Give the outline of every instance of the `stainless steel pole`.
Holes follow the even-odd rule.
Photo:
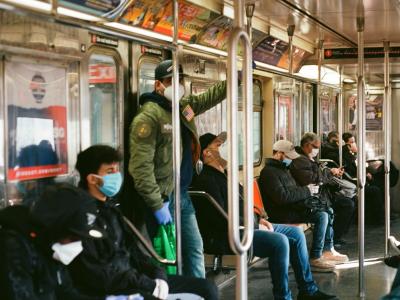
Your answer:
[[[290,75],[293,75],[293,37],[295,29],[295,25],[290,25],[287,27],[287,31],[289,40],[289,53],[288,70]]]
[[[321,119],[321,105],[320,101],[322,72],[323,49],[323,46],[324,40],[320,39],[318,42],[318,76],[317,95],[317,100],[316,98],[317,104],[317,129],[316,129],[318,134],[321,135],[321,123],[320,125]]]
[[[228,46],[227,101],[227,114],[228,144],[229,148],[228,155],[229,160],[228,169],[228,211],[229,239],[230,245],[237,258],[236,299],[247,299],[247,251],[250,247],[252,243],[253,233],[253,187],[252,183],[253,177],[252,152],[252,108],[253,104],[252,93],[252,49],[250,40],[248,34],[243,30],[244,16],[244,0],[238,0],[234,2],[234,28],[230,36]],[[243,71],[243,84],[244,88],[243,93],[245,111],[244,112],[245,122],[244,131],[244,171],[245,183],[244,190],[245,196],[244,219],[244,228],[243,239],[240,238],[239,207],[238,155],[237,122],[238,97],[237,50],[240,39],[244,42]]]
[[[339,162],[340,168],[343,164],[343,157],[342,152],[343,142],[342,138],[343,132],[343,67],[341,64],[339,67],[339,75],[340,81],[339,85],[340,89],[339,91],[338,108],[338,122],[339,142]]]
[[[173,60],[173,79],[172,83],[173,87],[173,103],[172,107],[173,125],[173,158],[174,180],[174,187],[175,215],[174,217],[176,229],[176,252],[177,272],[180,276],[182,273],[182,250],[181,227],[181,205],[180,182],[181,149],[181,138],[179,96],[179,73],[178,38],[178,0],[173,0],[173,44],[175,47],[172,52]]]
[[[389,247],[388,247],[390,232],[390,171],[391,149],[391,128],[392,130],[391,121],[391,93],[390,78],[389,61],[390,43],[387,41],[383,42],[385,54],[384,57],[384,82],[385,86],[384,93],[384,107],[383,111],[384,129],[385,159],[385,163],[384,167],[385,171],[385,249],[384,256],[387,257],[389,252]]]
[[[358,69],[357,92],[357,96],[358,102],[357,106],[358,148],[358,155],[357,159],[358,165],[357,169],[358,185],[358,232],[359,254],[359,296],[364,299],[365,296],[365,287],[364,264],[364,245],[365,241],[364,232],[364,218],[365,196],[364,198],[366,176],[365,169],[366,165],[365,160],[365,98],[364,69],[364,16],[358,16],[357,19],[358,43]]]

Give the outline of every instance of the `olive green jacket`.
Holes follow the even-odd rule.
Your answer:
[[[130,132],[130,152],[129,171],[134,180],[136,190],[143,198],[148,207],[154,211],[160,209],[165,198],[170,195],[173,190],[173,150],[172,127],[172,116],[171,112],[166,110],[156,103],[147,100],[139,110],[131,125]],[[200,156],[200,145],[196,128],[194,118],[191,114],[198,115],[215,106],[226,98],[226,81],[222,81],[209,88],[205,93],[198,95],[190,95],[181,99],[180,103],[181,119],[181,125],[187,127],[192,134],[192,158],[193,164],[197,162]]]

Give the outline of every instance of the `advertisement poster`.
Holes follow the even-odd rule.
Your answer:
[[[366,99],[366,131],[383,131],[383,94],[371,94]],[[357,120],[357,95],[351,95],[348,99],[348,130],[356,130]]]
[[[382,131],[383,129],[383,95],[369,95],[369,96],[366,100],[366,130],[373,131]]]
[[[288,140],[292,140],[293,138],[292,117],[292,106],[293,100],[292,96],[286,95],[278,95],[278,133],[276,139],[277,140],[281,140],[283,139]]]
[[[118,16],[123,13],[125,6],[129,0],[59,0],[59,5],[69,8],[73,9],[89,14],[105,18],[109,18],[112,19]]]
[[[263,40],[253,51],[253,59],[270,65],[277,66],[282,57],[288,49],[288,44],[272,36],[269,36]]]
[[[6,62],[5,69],[6,88],[5,90],[8,113],[9,155],[8,160],[8,180],[28,180],[54,176],[67,173],[67,122],[66,99],[66,69],[48,65],[30,64],[14,62]]]
[[[212,22],[209,26],[200,36],[197,41],[197,43],[210,47],[225,50],[227,49],[227,44],[228,40],[232,27],[232,20],[226,17],[222,16]]]
[[[293,72],[296,73],[299,71],[302,65],[302,62],[310,56],[311,56],[311,53],[296,47],[293,47],[293,62],[292,60],[293,68]],[[282,56],[276,66],[281,68],[288,69],[289,69],[289,49],[287,49],[287,50]]]

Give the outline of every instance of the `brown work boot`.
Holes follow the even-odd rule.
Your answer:
[[[310,259],[310,263],[311,269],[313,272],[319,272],[323,273],[332,272],[335,270],[335,265],[325,260],[321,257],[319,258]]]
[[[349,259],[347,255],[341,254],[338,252],[333,248],[329,251],[324,251],[322,255],[322,257],[325,261],[329,261],[330,263],[337,264],[344,263],[349,261]]]

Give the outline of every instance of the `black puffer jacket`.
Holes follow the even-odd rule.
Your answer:
[[[70,266],[70,271],[73,279],[78,288],[83,291],[93,295],[128,294],[142,293],[145,297],[149,294],[150,297],[156,286],[155,281],[156,278],[167,280],[164,270],[151,263],[149,257],[145,256],[138,247],[136,239],[131,231],[124,222],[122,215],[113,200],[108,200],[105,202],[97,201],[98,209],[98,216],[95,224],[104,230],[107,237],[98,240],[92,239],[83,241],[84,251],[73,262]],[[88,193],[87,197],[92,197]]]
[[[321,148],[321,158],[326,159],[330,159],[334,161],[339,165],[339,148],[335,141],[334,143],[324,143]]]
[[[260,174],[259,183],[260,188],[264,205],[269,217],[272,222],[283,223],[299,222],[304,221],[303,215],[295,206],[300,202],[311,196],[309,189],[305,187],[298,186],[284,163],[274,159],[267,159],[264,167]]]
[[[35,227],[30,220],[28,208],[23,206],[13,206],[0,211],[0,299],[5,300],[54,300],[58,299],[65,300],[89,300],[104,299],[104,297],[94,297],[82,295],[73,286],[67,270],[63,265],[52,259],[51,254],[50,245],[46,245],[41,237],[40,229]]]

